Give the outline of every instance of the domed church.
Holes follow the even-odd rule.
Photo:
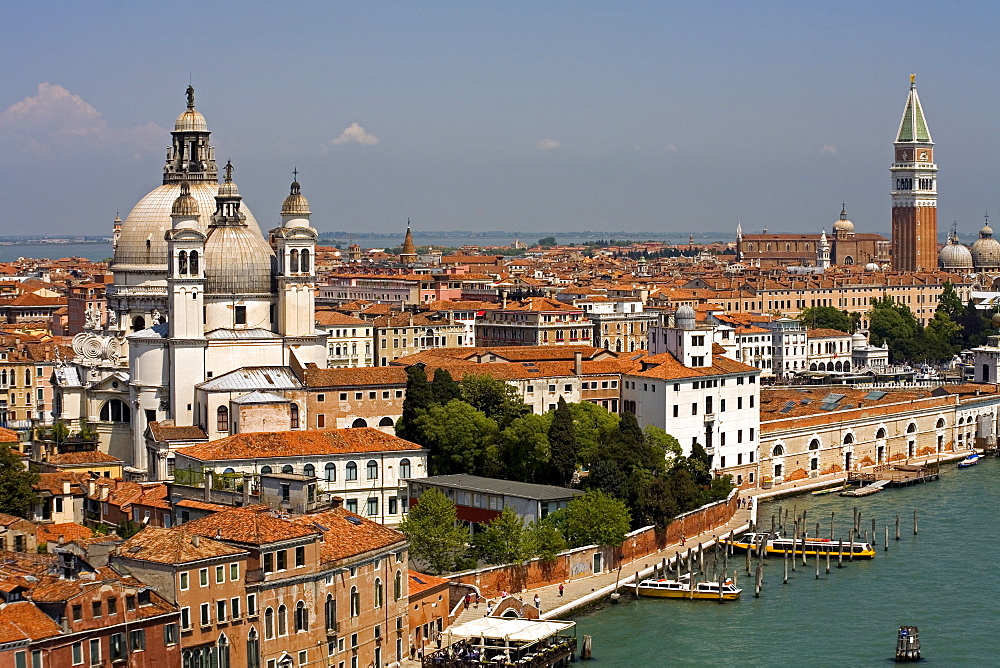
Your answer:
[[[194,88],[187,87],[187,107],[176,120],[161,183],[138,202],[114,233],[113,284],[107,289],[108,315],[103,323],[98,313],[88,314],[86,330],[73,338],[74,360],[61,363],[56,370],[56,412],[75,429],[87,422],[97,428],[102,448],[158,480],[166,475],[165,453],[147,452],[146,433],[151,423],[196,429],[210,439],[229,434],[228,420],[221,420],[231,401],[267,387],[238,384],[232,377],[259,376],[279,385],[291,377],[291,365],[326,367],[325,333],[315,331],[314,264],[317,233],[310,223],[311,209],[296,180],[280,209],[280,224],[265,238],[233,180],[234,165],[226,163],[222,184],[204,116],[195,109]]]

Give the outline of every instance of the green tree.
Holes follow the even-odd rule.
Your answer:
[[[601,444],[609,441],[618,430],[619,417],[601,406],[585,401],[570,403],[569,407],[573,414],[574,429],[577,441],[577,462],[588,467],[599,461]]]
[[[462,394],[462,399],[490,418],[496,421],[500,429],[505,429],[516,419],[530,412],[516,389],[502,380],[493,377],[487,374],[478,375],[472,374],[464,377],[460,383]]]
[[[598,490],[593,490],[572,500],[565,509],[558,512],[562,514],[563,533],[573,547],[592,544],[608,546],[616,546],[621,544],[630,528],[631,516],[625,503]]]
[[[115,529],[115,533],[121,538],[127,540],[141,531],[144,527],[143,525],[126,516],[120,520]]]
[[[569,547],[559,528],[546,518],[532,523],[530,528],[535,546],[535,554],[543,561],[553,561],[558,554]]]
[[[950,281],[946,281],[942,286],[942,293],[940,297],[936,312],[943,312],[947,314],[953,322],[958,322],[965,313],[965,308],[961,301],[961,299]]]
[[[652,524],[662,528],[669,524],[680,512],[680,507],[671,492],[671,488],[667,481],[661,478],[654,478],[646,485],[638,499],[635,511],[638,517],[639,526]]]
[[[37,472],[27,469],[19,456],[11,450],[7,444],[0,444],[0,512],[21,517],[26,519],[37,501],[37,496],[33,488],[40,478]]]
[[[668,466],[674,458],[682,455],[683,451],[677,439],[662,429],[654,425],[648,425],[643,428],[645,442],[656,449],[657,453],[661,453]]]
[[[818,306],[803,309],[797,319],[806,327],[812,329],[831,329],[846,332],[853,332],[851,320],[847,313],[830,306]]]
[[[406,440],[421,444],[425,444],[417,425],[418,418],[424,414],[433,402],[433,394],[423,366],[416,364],[406,368],[407,379],[404,402],[402,408],[402,413],[395,426],[396,435]]]
[[[569,484],[576,469],[577,451],[577,445],[574,425],[573,414],[564,399],[560,395],[548,434],[548,438],[551,455],[551,468],[550,483],[564,487]]]
[[[692,451],[687,459],[688,469],[695,478],[696,483],[700,485],[706,485],[711,482],[712,474],[712,458],[700,443],[696,442],[692,445]]]
[[[616,461],[608,460],[599,460],[590,466],[589,472],[584,482],[586,489],[599,490],[615,498],[623,499],[627,497],[628,478]]]
[[[53,424],[51,430],[52,440],[58,443],[63,443],[69,435],[70,429],[63,420],[56,420]]]
[[[664,469],[664,456],[653,443],[647,440],[644,432],[638,425],[635,415],[630,412],[624,412],[621,417],[618,430],[606,441],[602,445],[599,451],[599,458],[608,461],[615,461],[624,473],[630,473],[632,469],[638,467],[654,472]]]
[[[486,452],[498,433],[497,423],[464,401],[454,399],[444,406],[436,404],[417,418],[416,425],[430,451],[431,465],[435,475],[462,473],[480,474],[484,472]]]
[[[542,238],[538,240],[537,245],[544,247],[551,247],[556,245],[556,239],[553,235],[548,237]]]
[[[443,405],[454,399],[461,399],[461,389],[458,383],[454,381],[449,371],[443,368],[437,368],[434,373],[431,383],[431,392],[433,397],[433,401]]]
[[[471,547],[478,558],[490,564],[522,564],[534,556],[536,546],[534,533],[527,528],[519,515],[510,506],[505,506],[500,516],[496,518],[472,538]]]
[[[869,314],[870,341],[874,345],[882,345],[888,341],[891,357],[894,362],[905,360],[915,347],[914,343],[920,331],[919,324],[908,307],[904,305],[896,304],[890,296],[872,299],[872,308]]]
[[[545,416],[530,413],[515,420],[499,434],[494,445],[489,450],[489,462],[488,471],[491,476],[524,482],[540,482],[546,478],[547,470],[551,459],[548,432],[551,419]]]
[[[702,491],[695,478],[687,466],[682,464],[674,467],[667,476],[666,481],[669,493],[677,503],[680,512],[686,512],[702,505]]]
[[[939,362],[950,360],[959,349],[962,341],[960,326],[952,320],[947,311],[939,309],[935,313],[924,329],[924,344],[923,349],[926,359]]]
[[[421,496],[398,528],[408,538],[410,557],[427,565],[433,573],[439,574],[452,570],[464,555],[468,533],[465,528],[458,526],[455,504],[437,489],[428,489]]]

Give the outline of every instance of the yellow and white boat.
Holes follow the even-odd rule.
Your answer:
[[[720,601],[720,582],[704,581],[694,583],[693,590],[689,575],[683,575],[680,580],[662,579],[647,579],[640,581],[637,591],[640,596]],[[725,580],[722,585],[722,600],[738,600],[742,591],[730,580]]]
[[[876,557],[876,551],[870,543],[850,541],[846,542],[824,539],[806,537],[795,540],[791,538],[784,538],[776,533],[757,533],[749,532],[740,537],[735,538],[731,541],[727,538],[720,539],[720,543],[724,545],[731,544],[734,548],[742,550],[756,550],[758,545],[763,541],[766,554],[792,554],[812,556],[818,555],[825,556],[829,553],[831,557],[836,557],[841,554],[845,557],[870,559]]]

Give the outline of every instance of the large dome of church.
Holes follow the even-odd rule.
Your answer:
[[[973,255],[967,247],[959,243],[957,237],[949,236],[949,242],[939,251],[939,266],[945,270],[972,270],[974,266]]]
[[[1000,266],[1000,243],[996,239],[992,238],[993,231],[987,223],[980,231],[980,238],[973,243],[971,250],[972,259],[976,269],[994,269]]]
[[[157,187],[140,200],[133,208],[124,221],[114,253],[114,263],[119,270],[124,265],[138,265],[144,268],[155,268],[167,271],[167,248],[164,236],[166,231],[171,228],[171,210],[174,202],[180,193],[180,181]],[[200,231],[207,233],[210,219],[215,207],[215,199],[219,186],[214,182],[197,181],[189,184],[191,196],[197,201],[200,213],[198,218]],[[240,208],[245,215],[248,228],[264,241],[258,224],[250,211],[244,205]]]
[[[845,207],[842,208],[839,219],[833,223],[833,229],[834,233],[840,232],[847,233],[854,233],[854,225],[852,221],[848,220]]]

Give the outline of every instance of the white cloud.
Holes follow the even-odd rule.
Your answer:
[[[67,151],[82,146],[110,149],[119,152],[124,149],[134,154],[158,150],[166,140],[167,130],[153,123],[121,129],[110,128],[97,109],[59,84],[39,83],[37,93],[12,104],[0,113],[0,141],[22,151],[39,154]]]
[[[353,143],[365,145],[375,145],[379,143],[379,139],[375,136],[368,133],[365,129],[356,122],[352,122],[336,139],[331,140],[331,144],[337,146]]]
[[[539,150],[551,150],[556,149],[560,147],[560,142],[553,139],[545,138],[537,141],[536,148]]]
[[[828,154],[835,155],[838,153],[838,149],[836,145],[825,145],[820,148],[820,152]]]
[[[665,152],[672,153],[676,152],[678,149],[677,145],[670,143],[672,144],[667,144],[664,148]]]

